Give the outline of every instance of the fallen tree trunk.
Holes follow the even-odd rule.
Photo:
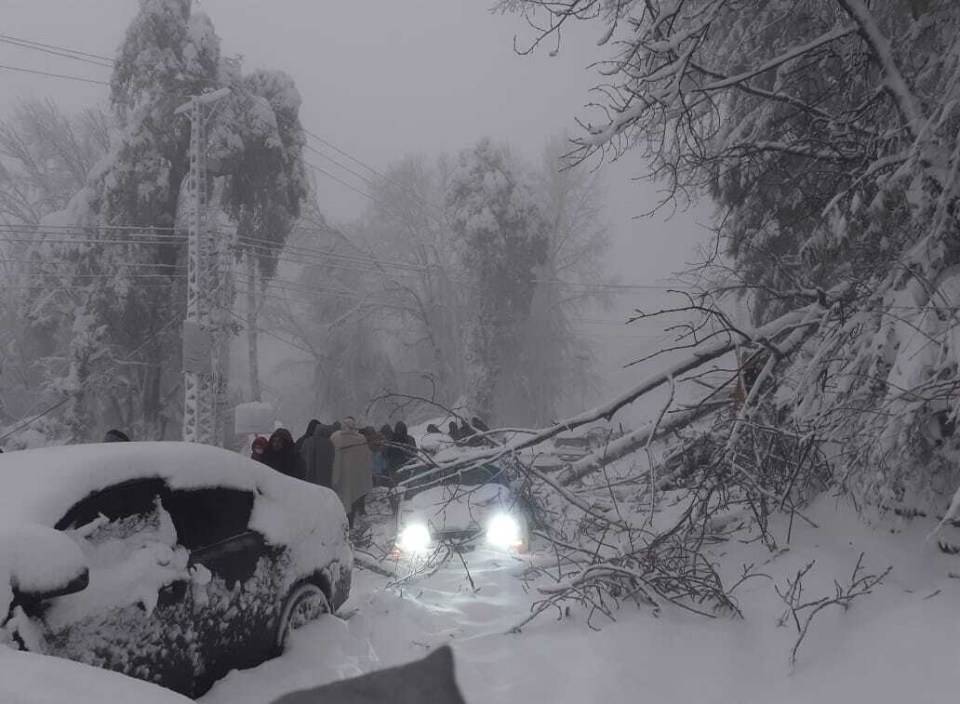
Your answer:
[[[601,449],[573,463],[560,474],[558,481],[560,485],[566,486],[608,463],[628,455],[652,440],[656,440],[700,418],[729,405],[728,403],[712,403],[701,405],[675,413],[656,426],[651,425],[638,429],[611,442]]]
[[[700,418],[726,405],[713,403],[714,404],[702,404],[679,413],[663,423],[638,429],[611,443],[603,449],[579,460],[562,473],[559,479],[560,485],[568,485],[606,464],[629,454],[647,443]],[[784,348],[774,348],[777,354],[771,357],[768,364],[775,364],[778,358],[790,354],[798,348],[820,322],[818,306],[809,306],[799,324],[785,325],[778,331],[782,332],[791,331]],[[690,360],[677,365],[667,373],[656,376],[650,381],[659,381],[657,386],[668,383],[677,367],[688,367],[676,372],[678,374],[690,371],[696,367],[689,367]],[[752,393],[745,403],[741,415],[747,411],[746,407],[753,398]],[[772,348],[771,336],[762,340]],[[792,314],[788,314],[774,322],[782,321]],[[732,346],[725,351],[731,351]]]
[[[652,376],[623,394],[604,404],[521,439],[516,439],[499,447],[475,453],[467,460],[459,460],[443,466],[444,470],[483,460],[497,459],[511,453],[537,445],[562,433],[602,419],[610,420],[619,410],[677,377],[693,370],[732,351],[739,345],[751,343],[769,346],[777,337],[800,328],[819,325],[819,317],[811,320],[812,314],[826,312],[818,302],[785,314],[779,318],[757,329],[743,339],[717,342],[693,352],[691,356]]]

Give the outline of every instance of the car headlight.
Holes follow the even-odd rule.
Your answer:
[[[486,537],[488,544],[496,548],[507,550],[521,547],[523,543],[522,529],[519,521],[511,515],[505,514],[498,514],[491,519],[487,526]]]
[[[397,544],[402,551],[407,553],[418,554],[427,552],[430,550],[432,539],[429,528],[425,524],[419,523],[414,523],[403,528],[398,537]]]

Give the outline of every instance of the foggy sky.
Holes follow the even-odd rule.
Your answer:
[[[285,70],[293,76],[303,97],[301,118],[305,127],[379,170],[409,152],[431,156],[459,151],[484,135],[509,142],[532,161],[553,134],[576,134],[575,115],[583,115],[595,77],[588,64],[601,57],[595,44],[599,26],[587,25],[565,36],[561,54],[551,58],[544,49],[531,56],[518,56],[513,50],[514,34],[525,32],[520,16],[491,14],[487,0],[354,0],[333,3],[314,0],[203,0],[199,5],[213,20],[225,55],[243,55],[245,71],[261,67]],[[633,219],[656,203],[656,185],[630,180],[643,172],[643,163],[632,155],[604,168],[613,247],[609,268],[623,283],[662,286],[666,277],[692,259],[693,243],[704,240],[705,207],[697,213],[678,213],[672,218]],[[4,34],[112,57],[137,6],[136,0],[0,0]],[[597,335],[605,350],[599,365],[615,386],[637,377],[638,370],[614,373],[624,363],[649,349],[653,329],[620,328],[617,324],[633,309],[660,303],[662,292],[638,289],[618,292],[614,309],[590,316],[608,323],[584,322],[584,334]],[[21,97],[51,97],[68,111],[107,100],[107,87],[0,71],[0,112],[4,113]],[[109,81],[109,70],[0,44],[0,63]],[[325,213],[336,222],[356,216],[364,205],[362,197],[319,175],[319,198]],[[312,153],[309,160],[356,182]]]

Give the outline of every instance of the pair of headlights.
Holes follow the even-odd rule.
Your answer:
[[[494,548],[505,550],[517,549],[523,546],[523,533],[521,524],[517,519],[508,514],[497,514],[487,523],[485,536],[487,544]],[[422,554],[430,551],[434,545],[433,537],[428,526],[423,523],[413,523],[406,526],[398,535],[397,546],[402,552],[408,554]]]

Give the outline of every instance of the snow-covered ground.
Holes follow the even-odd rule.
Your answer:
[[[454,646],[458,679],[468,703],[549,702],[564,703],[648,701],[663,704],[698,702],[941,702],[955,700],[960,688],[960,558],[943,554],[922,540],[933,524],[924,520],[866,523],[836,499],[823,496],[806,514],[818,528],[796,521],[789,546],[773,555],[758,542],[731,541],[719,547],[724,575],[734,582],[745,564],[754,564],[761,575],[746,581],[734,592],[745,618],[706,618],[671,609],[658,616],[627,605],[613,622],[598,614],[587,624],[587,613],[575,606],[561,621],[548,611],[517,634],[508,631],[525,617],[537,598],[536,583],[523,580],[530,563],[480,550],[466,556],[470,576],[456,557],[434,574],[393,586],[390,579],[362,569],[356,570],[353,593],[344,610],[347,620],[328,618],[298,631],[286,655],[250,671],[232,672],[201,700],[205,704],[263,704],[286,692],[417,659],[442,643]],[[811,600],[834,594],[834,579],[844,585],[862,552],[865,573],[878,574],[892,566],[889,576],[871,593],[855,599],[849,609],[827,607],[815,617],[791,667],[790,654],[798,633],[791,619],[779,626],[785,607],[774,589],[814,559],[815,563],[804,579],[804,596]]]

